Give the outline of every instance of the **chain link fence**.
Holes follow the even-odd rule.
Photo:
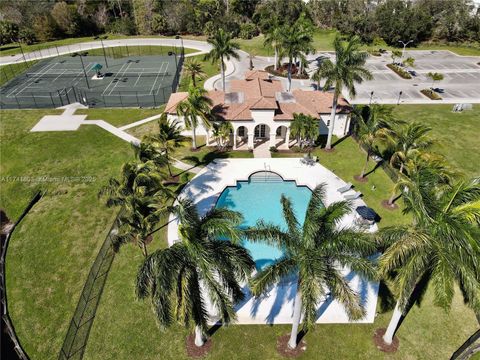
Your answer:
[[[58,359],[61,360],[69,360],[73,359],[78,360],[82,359],[96,312],[107,277],[109,271],[114,259],[115,254],[111,245],[112,237],[116,234],[119,224],[119,220],[120,214],[118,214],[108,233],[106,238],[91,268],[80,297],[76,308],[65,337]]]

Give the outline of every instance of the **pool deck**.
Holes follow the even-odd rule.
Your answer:
[[[325,205],[345,199],[336,189],[347,184],[332,172],[320,164],[310,165],[302,164],[299,158],[286,158],[262,159],[221,159],[211,163],[199,172],[182,191],[181,196],[193,199],[201,216],[214,207],[218,198],[226,186],[236,186],[237,181],[246,181],[251,174],[260,171],[271,171],[277,173],[285,180],[294,180],[298,185],[307,186],[311,189],[322,183],[326,184],[326,192]],[[256,299],[251,296],[246,286],[245,290],[247,295],[244,301],[237,305],[238,324],[287,324],[292,322],[293,307],[297,284],[293,281],[274,286],[263,298]],[[378,293],[378,282],[368,282],[345,267],[342,271],[352,286],[361,296],[366,308],[366,318],[355,322],[362,323],[373,323],[375,315]],[[335,301],[329,298],[319,303],[317,323],[351,323],[342,306]],[[169,246],[178,241],[178,221],[171,215],[168,227],[168,238]],[[344,227],[351,227],[356,217],[354,209],[350,214],[345,216],[339,226]],[[365,204],[362,199],[353,200],[354,208]],[[372,225],[366,230],[374,233],[377,229],[377,225]],[[355,192],[351,189],[347,194]],[[215,322],[214,316],[211,322]]]

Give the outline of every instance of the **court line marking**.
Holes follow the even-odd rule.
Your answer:
[[[102,96],[104,96],[110,87],[113,83],[113,82],[117,76],[114,76],[113,78],[107,86],[102,93]],[[128,63],[123,63],[119,70],[119,72],[117,72],[117,74],[122,71],[122,70],[127,64]]]
[[[29,80],[26,81],[25,86],[22,87],[23,84],[16,87],[6,96],[10,98],[12,97],[22,93],[29,85],[33,84],[36,79],[37,81],[37,77],[34,77]],[[49,63],[40,68],[39,74],[40,73],[47,71],[49,67],[56,66],[54,65],[58,63]],[[17,89],[21,88],[21,90]]]
[[[123,77],[125,73],[128,69],[132,63],[130,62],[125,69],[121,74],[121,75],[119,73],[119,77],[122,76]],[[111,96],[112,92],[114,91],[117,86],[119,81],[117,81],[114,85],[112,89],[110,91],[108,96]]]

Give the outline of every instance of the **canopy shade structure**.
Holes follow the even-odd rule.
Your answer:
[[[101,64],[97,63],[96,63],[92,66],[91,70],[94,71],[98,71],[102,69],[104,67]]]
[[[363,218],[367,220],[376,221],[379,219],[379,215],[372,209],[366,206],[360,206],[356,208],[357,213]]]

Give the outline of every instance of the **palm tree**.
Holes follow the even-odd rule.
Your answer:
[[[270,27],[268,31],[265,35],[264,42],[264,46],[268,46],[274,49],[274,70],[276,71],[279,65],[280,59],[279,55],[281,50],[280,48],[282,39],[281,34],[281,27],[276,23]]]
[[[478,227],[480,223],[480,177],[469,181],[461,179],[453,183],[444,183],[437,181],[443,177],[430,167],[421,167],[407,179],[405,178],[402,185],[406,213],[413,214],[413,223],[407,226],[397,226],[384,228],[377,235],[386,248],[379,261],[380,275],[391,280],[393,289],[397,296],[397,304],[383,339],[386,344],[391,344],[401,316],[406,316],[413,299],[413,292],[423,293],[429,284],[433,284],[434,294],[434,303],[446,310],[450,307],[455,291],[454,284],[458,284],[465,301],[476,313],[480,313],[480,252]]]
[[[317,138],[319,134],[318,120],[311,116],[303,114],[294,113],[292,122],[290,126],[291,135],[297,138],[297,144],[302,148],[306,145],[311,146]]]
[[[329,294],[344,306],[350,319],[360,319],[366,314],[359,295],[350,286],[341,273],[341,268],[346,267],[368,278],[376,276],[373,264],[367,257],[376,252],[376,245],[366,234],[338,226],[341,219],[351,211],[351,203],[344,201],[325,206],[325,184],[315,187],[309,203],[303,227],[295,214],[290,200],[282,195],[281,202],[285,221],[287,225],[287,232],[280,226],[259,221],[255,227],[245,230],[245,236],[253,241],[264,241],[284,250],[284,255],[276,262],[259,271],[251,281],[251,290],[254,296],[258,297],[283,277],[294,274],[298,277],[291,335],[288,345],[291,349],[297,346],[297,333],[302,315],[304,331],[313,327],[317,317],[317,303]]]
[[[197,78],[201,80],[205,78],[206,74],[203,70],[202,68],[202,64],[196,59],[195,58],[191,58],[185,62],[183,66],[184,68],[185,74],[191,78],[192,84],[195,88],[196,86],[196,80]]]
[[[392,50],[391,55],[392,60],[392,64],[396,63],[395,62],[395,59],[400,58],[402,56],[402,52],[400,50],[394,49],[396,50]]]
[[[358,127],[357,134],[359,145],[363,147],[366,151],[366,160],[359,178],[365,180],[365,176],[371,156],[378,152],[376,149],[380,145],[391,143],[392,139],[392,125],[397,123],[397,121],[393,115],[393,108],[388,106],[375,104],[371,106],[363,106],[359,107],[354,110],[354,116],[356,117]]]
[[[288,91],[291,91],[292,73],[292,67],[293,59],[303,55],[302,52],[308,52],[312,49],[311,44],[313,40],[311,27],[305,26],[304,21],[299,21],[302,19],[298,19],[293,26],[283,26],[279,31],[280,41],[282,52],[288,59],[288,78],[289,84]]]
[[[407,160],[420,152],[427,150],[433,143],[433,141],[428,135],[432,128],[416,122],[411,122],[396,129],[393,134],[394,138],[392,143],[396,145],[393,148],[393,153],[390,159],[390,164],[393,166],[400,164],[399,171],[403,172],[404,165]]]
[[[174,197],[173,192],[169,189],[162,185],[163,176],[160,173],[156,164],[151,160],[143,162],[131,162],[125,163],[122,167],[122,174],[121,179],[111,178],[108,184],[102,188],[99,193],[99,197],[106,197],[106,204],[108,207],[121,206],[122,210],[119,220],[120,225],[118,232],[112,240],[113,250],[118,251],[121,246],[127,242],[131,242],[140,247],[144,256],[147,256],[146,244],[149,234],[153,231],[154,227],[158,222],[168,200]]]
[[[238,228],[242,221],[242,214],[226,209],[214,209],[200,217],[194,204],[188,200],[184,200],[174,210],[180,221],[179,234],[182,240],[168,248],[155,251],[144,262],[137,273],[136,293],[139,300],[151,296],[153,309],[162,328],[168,327],[176,321],[187,327],[192,321],[195,326],[195,345],[200,346],[204,345],[209,316],[206,309],[207,295],[217,312],[216,316],[225,324],[231,323],[236,317],[233,305],[245,297],[240,284],[246,282],[255,265],[247,250],[235,243],[241,238]],[[226,238],[232,241],[223,240]]]
[[[233,131],[233,127],[231,123],[227,121],[223,121],[219,122],[213,123],[213,136],[216,141],[217,141],[217,145],[220,150],[225,150],[228,145],[230,139],[230,135],[231,135]]]
[[[163,113],[158,122],[159,130],[157,134],[144,137],[145,142],[153,145],[157,153],[160,153],[164,159],[167,166],[170,178],[174,176],[171,169],[171,165],[174,161],[173,154],[176,149],[183,146],[187,139],[186,137],[181,134],[181,128],[179,122],[176,120],[170,122],[167,117],[167,113]]]
[[[219,29],[212,38],[207,39],[207,42],[212,46],[212,50],[207,54],[205,58],[211,60],[213,64],[220,60],[223,89],[224,93],[226,89],[225,84],[225,59],[229,61],[232,57],[238,60],[240,59],[237,51],[240,49],[240,45],[232,40],[232,37],[230,33],[226,33],[223,29]]]
[[[328,90],[333,84],[335,88],[331,114],[331,118],[326,147],[327,150],[331,149],[332,137],[335,124],[335,119],[337,107],[338,99],[343,88],[346,87],[352,99],[356,94],[355,83],[361,83],[365,80],[371,80],[373,77],[364,65],[368,56],[367,52],[359,50],[362,45],[359,36],[353,36],[347,43],[343,42],[341,37],[337,36],[334,41],[334,45],[336,56],[336,62],[334,63],[328,59],[323,62],[316,71],[315,77],[319,80],[325,77],[324,91]]]
[[[196,88],[190,85],[188,92],[188,97],[177,105],[177,115],[183,117],[185,126],[189,131],[191,129],[193,133],[192,142],[192,148],[196,150],[196,129],[199,124],[199,119],[201,119],[203,126],[208,130],[211,126],[210,117],[211,119],[211,112],[212,100],[206,96],[207,91],[201,88]]]
[[[443,74],[435,72],[436,73],[430,72],[426,76],[432,79],[432,87],[431,85],[432,89],[436,81],[440,81],[443,80],[444,77]]]

